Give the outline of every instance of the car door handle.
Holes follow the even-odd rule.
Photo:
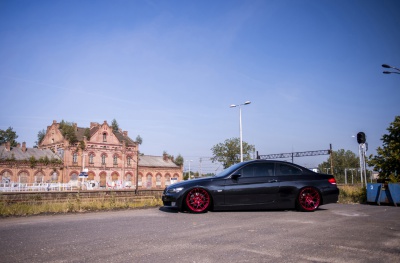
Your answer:
[[[277,182],[279,181],[275,179],[273,180],[269,180],[268,183],[272,183]]]

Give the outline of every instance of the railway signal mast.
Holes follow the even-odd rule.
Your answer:
[[[362,185],[363,183],[363,176],[364,178],[365,186],[367,187],[366,167],[366,152],[368,149],[368,145],[366,142],[366,136],[364,132],[359,132],[357,135],[357,141],[359,145],[359,151],[360,163],[361,179]]]

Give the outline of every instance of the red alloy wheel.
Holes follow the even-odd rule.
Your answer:
[[[319,192],[315,188],[311,187],[308,187],[301,190],[298,197],[298,203],[300,210],[309,212],[314,211],[319,207],[321,200],[321,198]]]
[[[205,190],[201,188],[195,188],[191,190],[190,190],[186,196],[186,204],[189,210],[196,213],[206,212],[210,204],[210,197],[209,193]]]

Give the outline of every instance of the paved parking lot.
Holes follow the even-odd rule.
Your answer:
[[[379,262],[400,262],[400,208],[388,206],[330,204],[313,213],[304,213],[293,211],[212,212],[201,214],[178,213],[160,208],[79,214],[39,216],[24,218],[0,218],[0,253],[2,262],[220,262]]]

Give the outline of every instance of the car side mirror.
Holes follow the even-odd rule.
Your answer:
[[[237,180],[240,176],[241,178],[241,174],[234,174],[230,177],[234,180]]]

